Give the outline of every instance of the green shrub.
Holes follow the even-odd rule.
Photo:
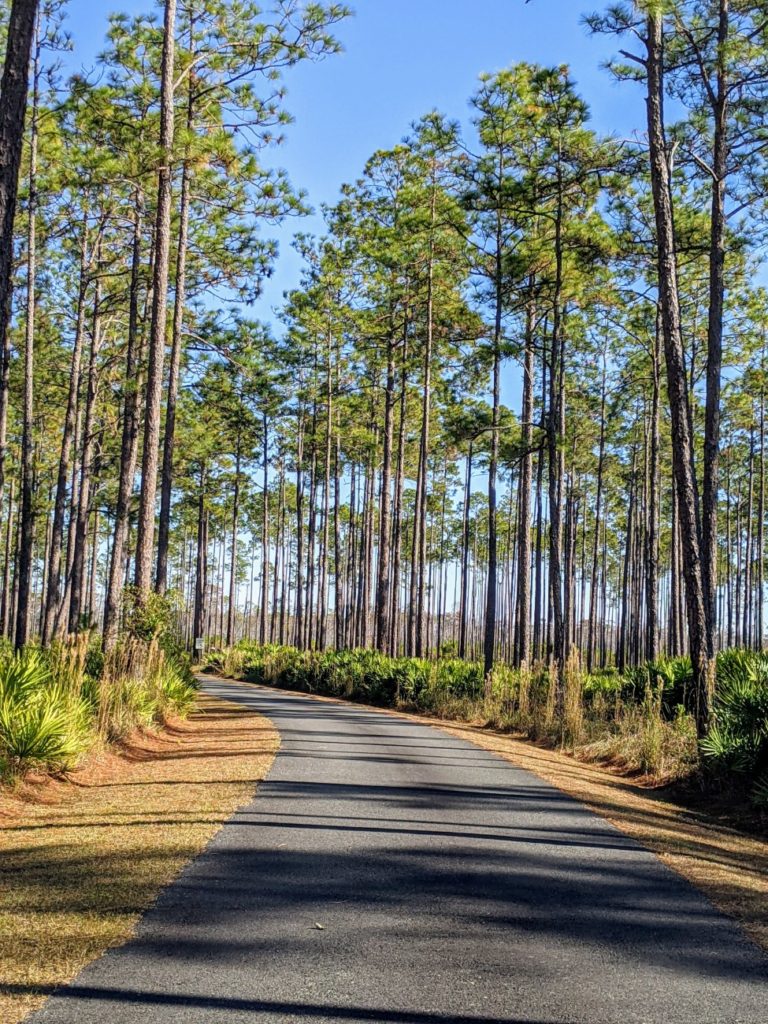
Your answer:
[[[231,647],[222,652],[221,663],[221,669],[222,673],[230,677],[235,678],[239,677],[242,673],[245,666],[245,652],[236,647]]]
[[[140,679],[128,678],[102,683],[100,706],[101,732],[109,742],[121,739],[136,727],[149,728],[159,717],[159,708],[155,693]]]
[[[0,753],[7,772],[17,775],[33,768],[59,772],[73,767],[92,741],[92,709],[79,693],[72,692],[54,679],[49,656],[31,647],[15,656],[4,656],[0,669]]]
[[[109,740],[119,739],[136,727],[149,728],[164,721],[171,716],[185,717],[195,704],[196,682],[187,658],[167,656],[156,638],[147,643],[131,636],[107,656],[99,686],[98,715],[100,733]]]
[[[720,654],[717,664],[717,685],[712,725],[700,745],[702,754],[712,770],[721,775],[743,777],[750,781],[754,801],[768,806],[768,656],[762,653],[746,651],[728,651]]]
[[[180,595],[173,590],[161,595],[153,591],[139,600],[135,587],[130,586],[124,589],[124,600],[127,634],[148,644],[155,643],[170,657],[179,657],[184,650],[184,645],[179,629],[179,615]]]
[[[164,718],[173,715],[182,718],[186,718],[194,708],[197,697],[197,687],[184,676],[176,666],[171,665],[163,672],[160,682],[160,693],[159,708]]]
[[[99,740],[117,740],[138,726],[150,728],[173,716],[185,717],[195,705],[196,684],[187,659],[167,656],[156,638],[148,643],[133,636],[104,658],[89,633],[81,633],[70,642],[53,645],[50,651],[29,647],[17,655],[7,648],[0,648],[0,773],[11,778],[33,769],[58,773],[75,767],[83,754]]]
[[[691,662],[689,656],[680,656],[672,658],[662,658],[648,666],[648,672],[655,685],[661,687],[661,707],[667,717],[674,717],[677,707],[682,707],[691,712],[695,712],[695,695],[693,685],[693,674]]]
[[[372,650],[302,651],[292,647],[241,642],[235,648],[213,653],[210,660],[229,675],[262,684],[344,698],[378,706],[397,707],[491,725],[562,745],[588,757],[605,759],[663,780],[691,774],[699,764],[699,747],[691,711],[695,694],[689,657],[666,658],[620,673],[613,667],[585,674],[573,654],[559,675],[542,662],[519,670],[497,663],[487,693],[481,664],[452,658],[448,646],[436,660],[385,656]],[[750,778],[755,799],[768,804],[768,656],[746,651],[725,651],[718,656],[715,722],[700,751],[714,773]]]
[[[229,651],[216,652],[208,659],[210,667],[217,668],[226,675],[244,678],[252,682],[352,699],[375,705],[388,707],[402,704],[434,710],[446,699],[479,698],[483,690],[482,666],[448,657],[435,661],[413,658],[391,658],[372,650],[316,651],[300,651],[296,648],[276,645],[260,645],[247,641],[242,641]]]
[[[227,649],[222,649],[211,647],[205,653],[205,666],[206,670],[223,674],[228,674],[225,670],[225,660],[227,653]],[[238,647],[231,650],[240,650],[239,644]]]
[[[625,684],[624,678],[614,669],[597,670],[585,675],[583,682],[583,693],[587,703],[608,698],[615,698],[617,694],[620,695]]]

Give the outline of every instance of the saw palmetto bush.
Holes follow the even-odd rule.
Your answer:
[[[28,649],[19,653],[4,657],[0,665],[0,760],[5,775],[14,775],[41,768],[51,771],[63,771],[73,767],[92,742],[92,711],[87,700],[79,690],[58,679],[49,655],[36,649]]]
[[[482,666],[452,658],[433,660],[406,657],[392,658],[375,651],[363,649],[317,652],[276,645],[261,645],[244,641],[235,648],[209,654],[209,667],[235,677],[243,677],[253,682],[356,700],[379,706],[409,705],[415,708],[439,712],[450,702],[481,699],[483,694]]]
[[[614,668],[586,674],[574,651],[559,674],[543,663],[518,669],[497,665],[489,694],[483,682],[482,665],[448,657],[431,659],[391,658],[371,650],[311,651],[247,642],[211,655],[211,667],[250,681],[417,711],[509,729],[566,748],[587,759],[605,761],[665,782],[697,773],[701,758],[714,777],[748,779],[755,800],[768,806],[768,655],[744,650],[722,651],[717,661],[717,692],[712,727],[699,746],[691,713],[692,678],[690,658],[667,658],[620,673]]]
[[[173,717],[186,717],[195,705],[196,683],[185,662],[168,656],[156,642],[129,638],[104,660],[87,632],[47,650],[30,647],[17,654],[9,650],[0,651],[0,775],[11,780],[32,770],[58,773],[74,769],[84,754],[98,744],[118,740],[137,727],[153,728]]]
[[[664,781],[691,774],[698,760],[695,725],[683,705],[677,705],[671,713],[665,704],[666,685],[675,688],[686,667],[669,669],[670,685],[651,667],[622,675],[615,671],[587,674],[573,651],[559,674],[554,666],[540,662],[517,669],[499,663],[495,666],[490,688],[485,686],[482,664],[449,657],[426,659],[386,656],[372,650],[314,651],[242,641],[233,649],[211,653],[209,667],[249,681],[430,714],[516,732],[596,760],[604,760]]]
[[[710,769],[716,773],[748,780],[755,803],[768,807],[768,657],[765,653],[742,650],[733,650],[720,653],[717,663],[717,683],[713,723],[700,745],[702,754]]]

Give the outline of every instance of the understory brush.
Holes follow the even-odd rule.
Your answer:
[[[740,780],[749,786],[753,801],[759,806],[768,808],[768,657],[764,653],[744,650],[733,650],[720,653],[717,664],[717,683],[714,709],[713,724],[700,744],[707,769],[719,781]]]
[[[542,661],[516,669],[497,664],[486,687],[481,664],[446,656],[438,659],[392,658],[371,650],[313,651],[243,641],[234,647],[210,653],[210,667],[226,675],[268,685],[350,699],[377,706],[399,708],[509,731],[567,750],[582,759],[607,763],[659,783],[697,775],[708,785],[748,780],[754,801],[768,803],[768,656],[754,652],[729,651],[719,654],[717,665],[717,691],[712,728],[699,744],[693,716],[693,683],[689,658],[666,658],[622,673],[610,668],[586,673],[574,648],[560,671]]]
[[[101,744],[116,741],[136,727],[153,728],[173,716],[185,717],[195,702],[195,682],[187,663],[168,657],[155,640],[127,639],[104,658],[95,638],[86,633],[46,650],[30,646],[17,653],[7,649],[0,652],[0,778],[10,781],[34,770],[56,774],[73,769],[87,752]]]
[[[481,666],[454,659],[434,661],[414,658],[390,658],[372,650],[302,651],[292,647],[242,642],[235,647],[211,653],[208,658],[209,666],[231,677],[241,677],[253,682],[356,700],[382,707],[407,706],[437,712],[445,701],[479,700],[484,692]]]

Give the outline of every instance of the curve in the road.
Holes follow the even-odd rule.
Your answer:
[[[413,1024],[764,1024],[768,1021],[768,959],[703,897],[651,854],[557,789],[485,751],[433,728],[396,716],[235,683],[206,681],[207,691],[262,712],[274,722],[283,738],[280,753],[256,798],[233,818],[145,916],[133,941],[95,961],[30,1019],[35,1024],[260,1024],[268,1022],[394,1022]]]

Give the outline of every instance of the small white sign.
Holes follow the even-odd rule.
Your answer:
[[[197,637],[195,640],[195,650],[200,651],[204,650],[205,645],[203,637]]]

